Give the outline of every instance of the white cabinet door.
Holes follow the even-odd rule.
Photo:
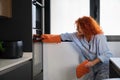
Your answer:
[[[43,46],[43,80],[75,80],[76,78],[76,65],[80,64],[79,63],[79,55],[75,49],[73,47],[73,42],[63,42],[61,43],[44,43]]]

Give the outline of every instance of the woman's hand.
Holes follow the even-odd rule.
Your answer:
[[[50,36],[50,34],[42,34],[41,37],[41,39],[48,39]]]
[[[87,67],[93,67],[95,64],[91,61],[90,61],[84,66]]]
[[[59,35],[55,35],[47,34],[43,34],[41,35],[42,41],[42,42],[51,43],[60,43],[61,41],[61,36]]]
[[[77,78],[79,78],[86,74],[90,71],[88,67],[85,67],[85,66],[88,62],[88,60],[86,60],[84,61],[78,65],[77,64],[76,70],[76,74]]]
[[[90,61],[84,66],[87,67],[92,67],[101,61],[100,60],[99,58],[94,59],[96,60]]]

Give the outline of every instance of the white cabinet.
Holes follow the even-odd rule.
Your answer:
[[[72,47],[74,47],[73,44],[74,46],[73,42],[64,42],[60,43],[44,43],[43,46],[43,80],[75,80],[76,78],[76,67],[79,63],[79,57],[80,57],[78,52]]]
[[[0,0],[0,16],[8,17],[12,17],[12,0]]]

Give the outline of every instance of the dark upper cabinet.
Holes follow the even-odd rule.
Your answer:
[[[3,18],[1,19],[0,17],[0,40],[22,40],[23,42],[23,51],[27,52],[31,52],[32,50],[32,0],[12,0],[12,17],[10,18]]]

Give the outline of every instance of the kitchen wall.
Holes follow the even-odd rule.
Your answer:
[[[120,46],[120,41],[114,42],[116,41],[111,41],[113,42],[108,42],[108,45],[110,49],[113,54],[114,57],[120,57],[120,48],[119,50]]]
[[[32,15],[31,17],[32,13],[32,9],[31,0],[12,0],[12,17],[10,18],[1,18],[0,16],[0,40],[22,40],[23,42],[23,50],[26,51],[32,51]]]

